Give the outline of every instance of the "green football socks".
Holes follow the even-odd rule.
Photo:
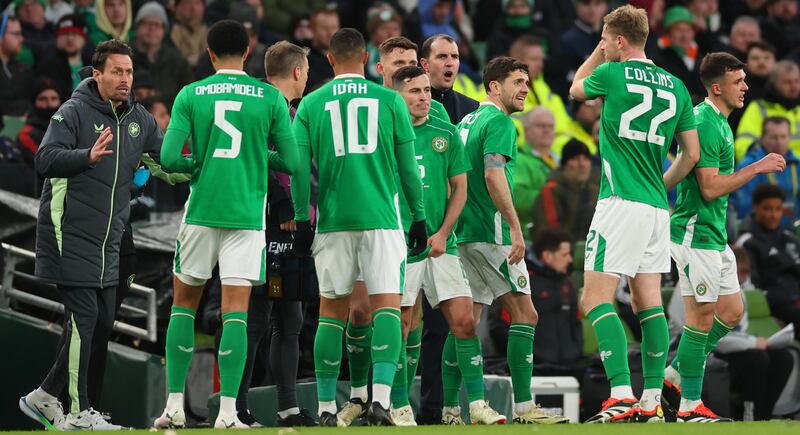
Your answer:
[[[220,396],[231,397],[237,397],[240,384],[247,356],[247,312],[230,312],[222,315],[222,333],[219,346],[218,361],[220,384]]]
[[[165,347],[168,388],[169,393],[183,393],[194,350],[194,331],[195,311],[185,307],[173,305],[166,335],[166,343]]]

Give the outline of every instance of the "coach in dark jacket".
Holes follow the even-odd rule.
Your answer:
[[[129,212],[129,203],[134,170],[143,153],[159,156],[162,134],[153,117],[131,97],[133,67],[130,48],[120,41],[112,40],[99,44],[92,60],[93,77],[83,80],[68,101],[53,116],[35,159],[37,171],[46,178],[41,200],[37,229],[36,276],[57,284],[64,303],[66,339],[54,365],[41,387],[24,397],[20,405],[44,415],[48,420],[58,420],[57,416],[49,415],[55,407],[56,397],[69,381],[69,415],[66,420],[66,429],[112,429],[102,415],[90,409],[87,391],[87,379],[93,338],[108,338],[113,322],[115,303],[115,288],[120,278],[118,273],[120,242]],[[79,353],[69,347],[80,346]]]
[[[452,124],[458,124],[466,115],[479,108],[479,103],[471,98],[457,92],[452,89],[460,67],[458,46],[452,37],[442,34],[429,37],[423,44],[420,52],[421,64],[430,77],[432,98],[444,106]]]

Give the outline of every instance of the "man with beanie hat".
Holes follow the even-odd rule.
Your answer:
[[[588,232],[597,202],[597,198],[599,187],[596,181],[592,179],[592,156],[587,146],[578,140],[572,139],[563,147],[560,168],[552,173],[550,179],[543,188],[533,207],[533,228],[537,232],[543,228],[561,229],[571,236],[573,241],[585,240]]]
[[[690,10],[683,6],[673,6],[665,11],[662,26],[664,30],[662,37],[658,39],[659,53],[655,60],[660,66],[676,76],[686,85],[692,97],[693,101],[698,102],[705,96],[705,90],[701,82],[699,73],[700,61],[704,57],[703,47],[696,42],[697,29],[695,27],[695,16]]]
[[[34,157],[44,136],[50,120],[60,106],[62,101],[59,96],[55,82],[47,78],[40,78],[33,82],[32,93],[32,109],[27,112],[25,123],[17,136],[17,144],[24,160],[34,170]],[[34,196],[38,198],[41,193],[43,178],[37,175],[34,192]]]
[[[139,10],[134,20],[135,36],[133,59],[136,70],[146,69],[152,74],[156,89],[169,107],[170,107],[180,89],[194,80],[194,73],[183,55],[173,47],[165,43],[169,23],[165,9],[160,3],[152,1],[143,5]]]
[[[90,64],[91,59],[83,54],[87,39],[84,17],[78,14],[70,14],[62,17],[56,25],[56,53],[40,60],[36,70],[37,74],[52,79],[62,101],[69,99],[73,91],[81,81],[79,74],[80,69]]]

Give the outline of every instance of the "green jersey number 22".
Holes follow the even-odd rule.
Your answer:
[[[237,157],[240,151],[242,138],[242,132],[225,119],[225,113],[229,111],[240,112],[242,105],[242,101],[228,101],[223,100],[219,101],[215,101],[214,108],[214,125],[231,137],[231,148],[227,149],[218,148],[214,150],[213,158],[227,158],[232,159]]]
[[[353,98],[346,104],[347,124],[347,151],[345,151],[345,141],[343,131],[343,125],[340,104],[339,100],[328,101],[325,105],[325,111],[329,112],[331,121],[335,157],[345,156],[347,152],[353,154],[371,154],[377,149],[378,137],[379,100],[372,98]],[[365,143],[360,143],[359,136],[359,109],[366,109],[367,134]]]
[[[632,129],[631,124],[633,120],[645,114],[652,108],[653,98],[653,90],[645,86],[628,83],[627,90],[632,93],[642,94],[643,98],[642,102],[621,114],[619,132],[620,137],[632,140],[646,142],[660,146],[665,146],[665,137],[657,134],[658,126],[676,115],[676,99],[674,94],[662,89],[656,89],[656,96],[667,101],[669,107],[651,119],[649,128],[647,132]]]

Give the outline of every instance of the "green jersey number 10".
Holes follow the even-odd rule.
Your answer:
[[[657,115],[651,119],[649,128],[647,132],[636,130],[630,127],[633,121],[651,110],[653,102],[653,89],[642,85],[632,84],[627,84],[627,90],[632,93],[640,94],[644,97],[642,102],[621,114],[619,132],[620,137],[632,140],[646,142],[660,146],[665,146],[665,137],[657,134],[658,127],[664,122],[675,116],[676,112],[676,99],[674,94],[662,89],[656,89],[656,96],[668,102],[668,107]]]
[[[331,123],[335,156],[340,157],[348,154],[371,154],[377,149],[378,137],[379,99],[370,98],[353,98],[346,104],[347,126],[347,144],[345,148],[341,108],[339,100],[328,101],[325,105],[325,111],[329,112]],[[367,128],[366,143],[360,143],[359,136],[359,122],[367,122]],[[362,115],[361,109],[365,109],[366,117]]]

